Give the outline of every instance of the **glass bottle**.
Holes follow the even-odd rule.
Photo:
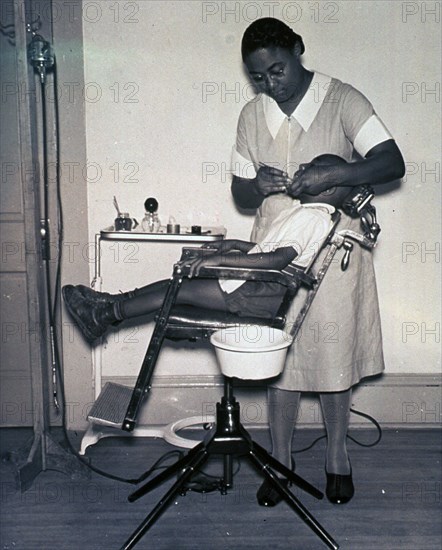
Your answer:
[[[159,232],[161,224],[157,212],[146,212],[144,217],[142,221],[142,229],[144,232],[155,233]]]
[[[158,210],[158,201],[154,198],[151,197],[146,200],[144,204],[145,210],[145,215],[142,221],[142,229],[144,232],[155,233],[160,232],[161,225],[157,210]]]

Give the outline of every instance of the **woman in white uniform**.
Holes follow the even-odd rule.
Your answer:
[[[318,196],[337,185],[349,188],[365,184],[377,185],[401,178],[404,173],[404,161],[395,141],[364,95],[351,86],[336,79],[305,68],[301,62],[304,45],[301,37],[281,21],[271,18],[263,18],[252,23],[245,32],[242,41],[242,57],[248,73],[258,92],[257,97],[244,106],[238,121],[237,138],[232,157],[232,192],[238,207],[257,209],[251,240],[259,240],[277,215],[295,197],[304,202],[317,202]],[[268,389],[269,418],[273,455],[286,466],[291,467],[291,444],[301,392],[318,392],[327,433],[327,448],[325,464],[327,482],[326,495],[335,504],[348,502],[354,494],[351,466],[346,446],[352,387],[365,377],[381,373],[384,368],[380,321],[375,278],[371,252],[356,246],[352,252],[348,271],[342,272],[339,257],[333,262],[305,320],[300,335],[290,349],[284,372]],[[280,498],[265,481],[258,492],[259,504],[270,506],[277,504]],[[348,162],[318,166],[310,161],[321,154],[335,154]],[[360,230],[359,220],[343,215],[339,226]],[[299,292],[288,321],[294,320],[303,298]]]

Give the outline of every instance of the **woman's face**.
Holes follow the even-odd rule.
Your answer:
[[[297,98],[303,86],[305,70],[300,62],[296,46],[293,52],[284,48],[276,47],[269,47],[256,50],[247,56],[245,63],[250,76],[258,91],[264,93],[273,99],[279,104],[284,103]]]

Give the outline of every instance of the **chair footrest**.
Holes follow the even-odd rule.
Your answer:
[[[133,389],[127,386],[116,384],[111,382],[107,382],[92,407],[87,417],[89,422],[96,424],[114,427],[121,430],[124,421],[126,412],[132,395]]]

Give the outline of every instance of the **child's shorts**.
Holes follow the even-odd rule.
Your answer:
[[[287,288],[277,283],[272,282],[252,281],[247,281],[232,293],[223,292],[227,307],[231,312],[243,317],[250,316],[254,316],[264,318],[273,318],[277,312]]]

